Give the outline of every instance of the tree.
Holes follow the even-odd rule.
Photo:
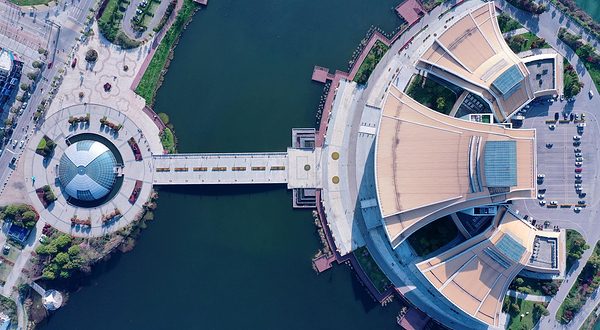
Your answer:
[[[47,55],[48,51],[47,53],[47,50],[42,47],[39,47],[38,49],[38,53],[41,55]]]
[[[24,91],[28,91],[30,87],[29,86],[28,84],[24,83],[20,85],[20,88]]]
[[[31,72],[27,73],[27,77],[31,80],[35,80],[37,77],[38,76],[34,73]]]
[[[514,303],[511,306],[512,311],[516,313],[519,313],[520,312],[520,308],[518,304]]]
[[[98,57],[98,53],[97,51],[93,49],[89,49],[86,53],[85,60],[88,62],[94,62],[96,61]]]
[[[40,68],[44,65],[41,62],[35,61],[32,63],[32,67],[36,68]]]
[[[516,279],[515,278],[514,282],[517,287],[521,286],[525,283],[524,282],[523,278],[520,278],[520,277]]]
[[[518,287],[517,290],[518,292],[522,292],[528,294],[532,294],[533,292],[533,290],[529,287],[521,286],[523,287]]]
[[[47,245],[38,245],[40,246],[36,247],[35,251],[38,255],[42,255],[47,254],[49,253],[47,249]]]
[[[56,278],[56,275],[47,267],[46,269],[45,267],[42,273],[43,278],[46,279],[51,280]]]
[[[518,35],[511,38],[508,43],[509,46],[514,53],[519,53],[527,40],[524,36],[520,35]]]
[[[20,214],[22,214],[28,211],[31,211],[31,207],[27,204],[23,203],[17,205],[17,209]]]
[[[16,214],[18,214],[18,209],[16,204],[12,204],[8,206],[7,207],[4,212],[3,217],[5,219],[12,220],[14,219]]]
[[[54,240],[52,243],[56,245],[58,249],[63,249],[68,245],[71,243],[72,239],[70,235],[64,234]]]
[[[24,283],[18,285],[18,291],[20,296],[24,297],[28,293],[30,286],[28,284]]]
[[[19,108],[15,107],[11,107],[9,111],[10,111],[10,112],[15,114],[19,112]]]
[[[6,119],[2,122],[7,126],[11,126],[13,122],[13,120],[9,118]]]
[[[537,312],[538,312],[544,316],[548,316],[550,314],[546,307],[541,303],[537,303],[534,308],[535,308]]]
[[[437,108],[438,110],[443,108],[445,105],[445,99],[443,97],[439,97],[436,102],[437,104]]]
[[[68,250],[68,254],[71,256],[77,256],[80,252],[80,247],[77,245],[72,245]]]
[[[20,102],[24,101],[23,100],[23,96],[19,95],[15,97],[15,99]]]
[[[22,214],[22,218],[23,222],[35,221],[37,216],[35,212],[31,210],[30,210],[28,211],[27,211]]]
[[[70,261],[70,259],[69,254],[68,254],[64,252],[61,252],[57,254],[54,260],[56,263],[62,266],[63,265]]]

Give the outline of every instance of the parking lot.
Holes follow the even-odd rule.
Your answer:
[[[585,121],[570,120],[570,114],[581,116],[582,111],[575,109],[565,110],[566,102],[556,102],[552,104],[545,104],[532,107],[523,122],[522,128],[535,128],[537,132],[537,174],[544,174],[544,180],[538,180],[538,199],[517,202],[515,206],[523,212],[530,215],[539,220],[557,220],[552,223],[557,225],[575,222],[579,219],[587,221],[590,207],[598,203],[599,196],[596,183],[598,172],[597,166],[599,157],[597,144],[599,131],[596,117],[585,111]],[[581,201],[585,201],[586,206],[579,211],[574,208]],[[556,201],[558,206],[554,208],[548,206],[552,201]],[[585,122],[585,127],[579,130],[577,125]],[[560,119],[553,124],[557,111]],[[580,164],[576,166],[576,158],[582,158]],[[581,175],[580,181],[576,182],[576,173]],[[581,184],[581,191],[576,190],[576,184]],[[581,136],[580,141],[575,141],[574,136]],[[565,120],[564,112],[569,120]],[[539,204],[543,200],[545,205]],[[575,169],[580,169],[579,174]],[[580,148],[580,152],[575,151]],[[579,153],[581,157],[575,155]]]

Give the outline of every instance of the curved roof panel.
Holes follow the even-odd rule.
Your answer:
[[[103,197],[109,193],[113,186],[116,180],[116,174],[114,170],[116,164],[116,160],[112,152],[102,143],[95,141],[84,140],[76,143],[68,147],[65,151],[60,160],[58,173],[60,182],[68,194],[72,197],[86,201],[96,200]]]

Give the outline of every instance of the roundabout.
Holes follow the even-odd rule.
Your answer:
[[[28,144],[23,161],[23,167],[27,194],[45,222],[60,230],[73,236],[84,237],[94,237],[113,232],[125,226],[138,217],[152,190],[152,155],[147,141],[141,129],[131,120],[121,112],[107,106],[92,104],[67,106],[46,119],[31,138],[32,142]],[[42,188],[49,186],[58,199],[45,207],[35,190]],[[53,140],[56,146],[47,158],[36,151],[36,147],[43,138]]]

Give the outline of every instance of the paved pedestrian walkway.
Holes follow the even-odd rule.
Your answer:
[[[518,28],[518,29],[504,33],[503,36],[505,38],[509,38],[513,36],[523,34],[528,32],[530,31],[525,28]]]
[[[529,301],[543,302],[547,302],[548,303],[551,301],[552,297],[550,296],[543,296],[531,294],[528,294],[512,290],[508,290],[506,295],[513,297]]]

